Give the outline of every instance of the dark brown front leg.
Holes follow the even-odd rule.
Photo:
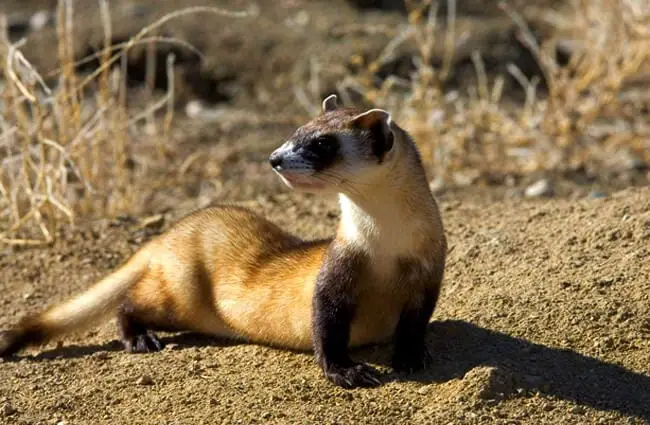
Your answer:
[[[428,291],[423,300],[416,305],[407,307],[401,314],[394,337],[395,343],[392,365],[396,371],[412,373],[425,367],[430,359],[425,344],[425,339],[427,327],[431,316],[434,310],[437,299],[437,291]]]
[[[422,284],[422,280],[428,284],[423,288],[422,293],[418,294],[409,301],[402,312],[395,332],[394,339],[395,344],[392,362],[393,368],[399,372],[412,372],[425,368],[430,358],[425,343],[427,327],[438,300],[442,278],[442,267],[433,273],[416,273],[412,276],[420,282],[414,284]],[[411,270],[417,270],[416,266],[410,266]]]
[[[367,387],[373,387],[381,384],[378,371],[366,364],[353,361],[349,355],[348,348],[350,336],[350,327],[356,310],[354,291],[354,285],[363,265],[363,258],[359,255],[346,251],[339,247],[334,241],[329,249],[317,280],[313,303],[313,344],[316,358],[326,378],[334,384],[344,388]]]

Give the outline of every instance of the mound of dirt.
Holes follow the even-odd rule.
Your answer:
[[[158,354],[132,355],[122,352],[111,322],[0,364],[0,421],[7,423],[190,423],[416,423],[560,423],[564,424],[615,423],[641,424],[650,421],[650,260],[650,188],[630,189],[602,199],[492,202],[441,198],[441,205],[452,250],[441,299],[426,341],[435,360],[429,369],[407,376],[394,374],[385,366],[391,347],[373,347],[354,354],[386,370],[385,385],[375,390],[342,391],[325,382],[309,353],[293,353],[255,345],[233,344],[192,335],[165,335],[166,348]],[[63,234],[52,249],[5,252],[0,259],[5,284],[1,302],[0,328],[6,328],[24,314],[60,300],[85,287],[117,265],[142,242],[169,226],[171,220],[127,218],[84,223],[76,233]],[[316,237],[332,233],[337,222],[336,200],[282,193],[245,203],[302,236]]]

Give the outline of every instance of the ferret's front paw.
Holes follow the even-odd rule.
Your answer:
[[[147,353],[154,352],[162,350],[163,346],[162,342],[159,339],[153,332],[147,331],[146,333],[142,334],[135,335],[131,338],[123,341],[126,351],[132,353]]]
[[[328,380],[338,386],[348,389],[359,387],[376,387],[381,385],[380,374],[375,368],[363,363],[356,363],[350,366],[329,366],[325,372],[325,375]]]

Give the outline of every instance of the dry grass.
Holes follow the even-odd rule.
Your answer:
[[[533,171],[567,169],[578,167],[618,167],[627,157],[650,162],[649,123],[643,111],[650,99],[650,91],[640,83],[649,81],[650,33],[647,24],[650,20],[650,5],[647,1],[617,0],[571,0],[562,11],[538,11],[538,16],[553,28],[554,36],[538,45],[522,16],[503,5],[502,9],[517,24],[522,42],[534,53],[549,88],[544,95],[539,89],[539,79],[529,80],[512,64],[508,71],[522,85],[526,95],[524,105],[514,104],[504,94],[504,76],[490,79],[484,69],[483,61],[477,50],[472,56],[477,84],[464,93],[446,92],[443,87],[453,68],[455,44],[461,37],[456,33],[455,0],[447,0],[447,17],[442,19],[436,17],[438,2],[405,0],[409,9],[408,24],[374,61],[367,64],[358,74],[347,77],[339,85],[339,91],[344,94],[350,89],[359,94],[368,102],[392,110],[398,121],[412,132],[439,184],[468,184],[485,173],[525,173]],[[418,67],[409,80],[390,77],[377,85],[375,73],[385,63],[394,59],[406,50],[414,56]],[[552,53],[558,44],[572,52],[569,65],[560,66]],[[435,43],[442,66],[431,66]]]
[[[538,17],[554,28],[554,36],[537,45],[521,16],[504,6],[504,10],[518,26],[521,39],[534,54],[542,70],[549,91],[541,92],[538,79],[529,80],[513,65],[508,69],[527,94],[523,105],[513,103],[504,93],[504,76],[487,75],[479,52],[472,55],[477,83],[462,93],[444,89],[446,80],[453,75],[458,45],[463,39],[456,26],[455,0],[446,0],[448,14],[442,18],[437,18],[438,2],[405,0],[409,9],[408,22],[377,58],[338,83],[343,103],[353,103],[345,94],[354,91],[367,101],[393,111],[398,121],[413,133],[439,185],[469,184],[484,174],[522,173],[580,167],[616,167],[621,158],[636,158],[650,163],[649,130],[644,110],[650,101],[650,93],[642,84],[648,80],[650,45],[650,5],[647,1],[617,0],[571,0],[561,12],[539,11]],[[62,222],[73,224],[78,216],[112,215],[133,209],[139,194],[133,193],[134,180],[151,178],[152,170],[169,165],[169,135],[173,118],[173,56],[168,61],[169,92],[157,98],[152,92],[154,72],[148,72],[145,96],[148,104],[138,110],[128,103],[126,84],[126,60],[129,50],[144,43],[151,54],[155,43],[181,43],[154,35],[155,30],[171,19],[192,13],[213,13],[229,17],[250,16],[251,12],[232,12],[206,7],[187,8],[165,16],[145,28],[128,42],[111,46],[111,19],[107,0],[99,0],[105,45],[99,56],[100,67],[89,75],[80,75],[75,68],[74,47],[75,37],[73,1],[59,0],[57,24],[59,66],[54,83],[40,75],[21,54],[21,42],[11,45],[6,37],[0,45],[0,226],[0,242],[17,245],[37,245],[53,241],[55,227]],[[310,78],[305,89],[296,88],[297,100],[314,114],[319,108],[322,85],[318,77],[321,65],[315,60],[310,60]],[[377,84],[377,70],[407,51],[418,65],[408,80],[392,76]],[[552,53],[558,44],[572,52],[569,65],[558,66]],[[149,71],[153,71],[155,55],[150,55]],[[440,66],[432,66],[434,55]]]
[[[0,162],[0,223],[8,223],[8,228],[0,234],[0,242],[15,245],[38,245],[53,242],[55,225],[63,221],[73,224],[78,215],[112,215],[130,209],[136,197],[132,189],[134,180],[147,178],[148,170],[157,162],[163,161],[168,147],[166,143],[173,117],[173,55],[168,58],[167,69],[170,90],[158,100],[150,93],[148,106],[136,112],[127,104],[126,63],[128,50],[139,44],[182,42],[149,35],[166,22],[177,17],[195,13],[210,13],[233,18],[248,16],[253,12],[233,12],[211,7],[192,7],[169,14],[143,29],[134,37],[122,45],[112,46],[111,18],[108,0],[99,0],[105,45],[99,55],[100,67],[89,75],[79,75],[74,56],[75,35],[73,1],[60,0],[57,9],[57,31],[59,68],[56,73],[56,83],[49,87],[37,70],[33,68],[20,51],[22,42],[11,44],[5,34],[0,61]],[[150,118],[159,111],[164,117],[160,128],[151,128],[157,122]],[[148,88],[153,86],[153,72],[148,72]],[[6,20],[1,33],[6,34]],[[151,69],[156,65],[150,62]]]

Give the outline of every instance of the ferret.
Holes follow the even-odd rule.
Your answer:
[[[326,379],[342,388],[373,387],[381,384],[381,373],[366,363],[354,361],[349,354],[352,347],[394,342],[391,366],[398,372],[413,372],[426,364],[425,332],[439,297],[444,271],[447,245],[439,209],[429,189],[427,177],[414,141],[384,109],[339,108],[335,94],[322,100],[322,113],[297,129],[269,158],[270,165],[288,187],[304,192],[338,194],[341,214],[335,237],[319,240],[303,240],[253,212],[237,205],[213,206],[191,213],[136,251],[121,267],[74,298],[22,319],[13,329],[0,333],[0,356],[9,356],[28,346],[40,344],[89,325],[117,310],[119,336],[127,352],[152,352],[164,348],[153,331],[188,331],[289,349],[312,351]]]

